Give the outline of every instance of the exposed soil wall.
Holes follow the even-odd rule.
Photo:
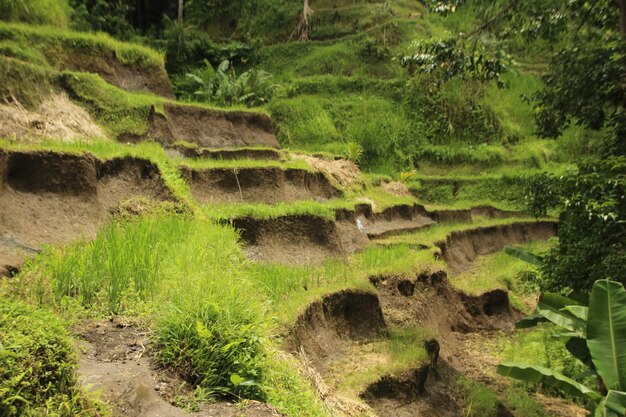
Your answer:
[[[507,293],[502,290],[493,290],[477,296],[467,295],[449,285],[445,271],[422,272],[415,277],[397,276],[377,276],[369,278],[377,288],[384,315],[388,323],[400,325],[410,324],[432,330],[446,350],[455,344],[446,339],[454,332],[465,333],[487,330],[499,330],[510,329],[521,314],[511,307]]]
[[[224,111],[195,106],[168,103],[163,106],[170,133],[169,143],[182,140],[207,148],[233,148],[238,147],[261,146],[276,148],[280,147],[274,135],[271,117],[259,113],[240,111]],[[163,138],[168,139],[166,134],[162,134]]]
[[[77,155],[43,151],[33,152],[9,152],[0,150],[0,265],[18,266],[26,256],[36,252],[43,244],[57,244],[67,243],[80,236],[93,236],[99,224],[106,219],[108,213],[126,199],[139,196],[155,200],[166,200],[174,198],[163,182],[157,167],[149,161],[128,157],[102,161],[89,154]]]
[[[556,235],[558,222],[552,221],[538,221],[536,222],[519,222],[503,225],[484,227],[451,233],[445,241],[436,243],[441,249],[443,258],[454,272],[459,272],[465,270],[477,256],[496,252],[503,249],[507,246],[541,240],[545,240]]]
[[[285,264],[313,264],[322,262],[329,258],[344,256],[355,251],[363,248],[367,241],[366,237],[360,233],[356,227],[345,223],[336,223],[329,219],[311,215],[294,215],[271,219],[259,219],[248,217],[235,219],[231,222],[235,228],[241,230],[242,238],[247,244],[247,253],[252,259]]]
[[[277,167],[268,167],[264,168],[239,168],[235,169],[221,168],[202,170],[182,168],[182,176],[190,183],[191,192],[196,199],[202,203],[257,202],[267,203],[290,202],[301,200],[324,200],[341,196],[341,191],[333,186],[323,174],[318,172],[313,173],[305,170],[295,169],[284,169]]]
[[[369,292],[353,290],[344,290],[324,296],[321,300],[311,303],[307,308],[298,318],[286,341],[288,350],[297,353],[303,352],[321,371],[327,361],[341,354],[342,347],[345,341],[369,341],[379,337],[387,330],[378,298],[375,294]]]
[[[281,160],[281,154],[279,150],[271,149],[255,149],[251,148],[235,149],[211,149],[194,147],[190,147],[179,145],[174,145],[169,148],[169,151],[178,156],[181,156],[189,158],[200,158],[222,160],[238,160],[242,159],[265,160]]]
[[[382,238],[402,233],[410,232],[435,223],[435,222],[423,206],[415,204],[416,205],[399,205],[387,208],[380,213],[364,212],[363,215],[358,217],[359,222],[367,235],[371,239]]]

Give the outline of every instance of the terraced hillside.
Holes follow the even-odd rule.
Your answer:
[[[409,77],[393,57],[410,49],[414,42],[469,27],[477,18],[473,9],[444,19],[416,0],[386,2],[313,0],[309,42],[286,41],[286,28],[266,33],[253,64],[273,74],[275,92],[260,109],[192,102],[184,90],[197,74],[167,73],[162,53],[104,35],[23,23],[0,23],[0,193],[0,416],[8,416],[346,416],[563,416],[586,416],[585,405],[537,385],[520,384],[496,374],[496,365],[505,360],[539,359],[576,372],[582,370],[553,339],[553,326],[516,333],[515,323],[536,309],[538,269],[506,253],[511,247],[541,252],[554,246],[561,227],[553,209],[538,217],[528,212],[528,179],[535,173],[562,174],[577,161],[583,127],[570,126],[561,140],[549,142],[532,135],[532,109],[522,106],[519,95],[535,93],[541,83],[531,64],[522,62],[518,72],[505,74],[510,89],[499,90],[494,83],[449,82],[437,95],[429,95],[428,78]],[[246,42],[245,18],[216,20],[201,30]]]

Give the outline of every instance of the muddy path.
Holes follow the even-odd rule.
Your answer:
[[[82,384],[111,406],[114,417],[278,417],[282,415],[269,405],[251,401],[241,404],[222,402],[203,404],[198,411],[191,412],[173,405],[180,397],[193,395],[193,390],[171,370],[161,368],[157,365],[154,348],[150,342],[150,334],[148,330],[136,327],[121,318],[115,318],[111,320],[86,321],[76,330],[78,334],[77,347],[80,353],[79,364],[79,378]]]

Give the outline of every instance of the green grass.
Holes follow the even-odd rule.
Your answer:
[[[78,59],[81,55],[84,59],[93,54],[102,54],[118,60],[120,63],[132,65],[141,70],[161,70],[164,66],[164,59],[162,54],[152,49],[136,44],[121,42],[103,33],[92,34],[61,29],[57,27],[47,26],[36,26],[1,22],[0,27],[0,40],[13,42],[25,49],[38,51],[40,55],[45,56],[47,63],[55,69],[61,69],[71,64],[71,60]]]
[[[304,414],[325,415],[312,392],[305,387],[293,369],[285,374],[286,369],[267,334],[271,300],[248,275],[248,266],[233,229],[185,216],[147,216],[129,220],[116,220],[101,230],[93,241],[81,242],[62,248],[48,248],[26,267],[18,281],[16,291],[31,302],[54,306],[78,317],[116,313],[142,317],[154,331],[160,362],[184,371],[184,377],[198,387],[195,393],[203,399],[235,396],[265,400],[280,399],[289,415],[295,416]],[[295,391],[285,381],[295,381],[303,390]],[[234,384],[233,375],[240,377],[246,384]]]
[[[0,0],[0,16],[2,16],[2,20],[35,24],[42,24],[53,25],[59,27],[63,27],[67,25],[68,20],[71,10],[67,0]]]
[[[36,308],[19,301],[2,296],[0,300],[0,409],[3,417],[36,417],[44,415],[55,417],[69,417],[73,416],[96,417],[108,415],[102,406],[92,401],[80,387],[76,376],[77,362],[71,340],[61,320],[49,310]]]

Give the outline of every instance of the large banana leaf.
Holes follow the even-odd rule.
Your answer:
[[[595,417],[621,417],[626,416],[626,393],[618,391],[610,390],[607,395],[600,403],[597,407],[595,413]]]
[[[597,371],[608,389],[619,391],[626,391],[626,291],[620,283],[608,280],[597,280],[593,287],[590,299],[587,326],[587,343]]]
[[[556,294],[546,293],[541,298],[537,306],[537,311],[543,316],[552,322],[570,331],[574,332],[578,336],[584,338],[586,330],[586,323],[571,312],[565,309],[566,307],[579,304],[576,301]]]
[[[600,394],[589,388],[559,373],[543,367],[509,362],[498,365],[497,372],[501,375],[517,379],[528,382],[539,383],[549,386],[574,396],[586,396],[596,401],[602,398]]]

